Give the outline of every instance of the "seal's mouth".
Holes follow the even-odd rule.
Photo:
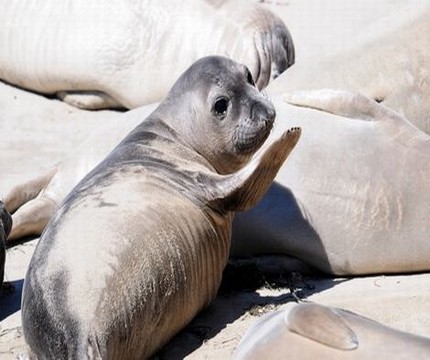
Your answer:
[[[238,153],[247,155],[253,153],[258,150],[268,137],[273,127],[274,119],[259,120],[256,125],[256,121],[249,118],[247,118],[241,126],[236,127],[235,133],[233,139],[235,148],[237,149]]]

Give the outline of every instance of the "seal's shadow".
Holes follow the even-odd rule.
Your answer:
[[[20,279],[13,281],[9,282],[5,282],[3,285],[2,293],[0,297],[0,321],[2,321],[9,316],[16,312],[20,310],[21,306],[21,301],[22,291],[24,279]]]
[[[260,258],[231,260],[224,271],[222,284],[216,298],[208,308],[200,313],[195,319],[163,348],[160,352],[155,355],[154,359],[182,359],[197,349],[206,341],[214,337],[230,324],[234,322],[247,313],[251,316],[259,316],[291,301],[304,300],[312,294],[332,287],[346,280],[336,279],[317,272],[305,263],[307,256],[307,249],[312,248],[319,256],[319,262],[329,269],[329,262],[321,239],[304,214],[291,190],[279,184],[274,183],[262,201],[252,210],[236,216],[233,237],[239,234],[247,239],[251,238],[263,241],[271,236],[276,237],[281,241],[277,247],[281,256],[276,259],[266,255],[266,261],[262,262]],[[291,238],[298,236],[303,241],[301,250],[304,260],[292,258],[289,253]],[[234,341],[236,345],[239,340],[236,332],[232,338],[222,339],[223,342]],[[312,271],[312,278],[303,277],[298,271]],[[281,257],[288,258],[288,261],[275,262]],[[265,288],[269,291],[259,291]],[[282,238],[278,235],[280,230]],[[264,221],[261,220],[263,214]]]
[[[294,274],[289,279],[284,275],[280,277],[279,283],[264,279],[266,286],[277,291],[268,291],[269,295],[263,295],[254,289],[244,289],[231,290],[231,284],[225,284],[226,280],[224,280],[217,297],[208,308],[203,311],[184,329],[169,342],[153,359],[183,359],[199,348],[205,342],[214,337],[225,328],[247,313],[257,320],[257,316],[276,310],[279,306],[295,300],[296,295],[303,300],[314,293],[330,288],[346,280],[338,280],[324,276],[322,274],[304,278],[299,277],[299,281],[295,283]],[[244,286],[248,282],[253,271],[247,268],[240,270],[227,266],[226,271],[229,278],[226,282],[230,283],[232,273],[236,273],[234,280],[235,284],[244,278],[242,272],[248,273],[244,276],[249,279],[244,282]],[[231,347],[239,342],[238,333],[229,334],[227,339],[221,338],[218,342],[213,344],[214,349],[219,343],[234,342]],[[257,285],[262,279],[259,275],[256,280]],[[295,295],[293,295],[290,289],[294,289]],[[239,325],[236,329],[242,330]]]

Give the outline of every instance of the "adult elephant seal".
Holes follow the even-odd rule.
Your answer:
[[[291,104],[273,99],[278,116],[292,118],[304,131],[300,146],[288,166],[282,168],[262,202],[252,209],[235,217],[232,238],[232,255],[237,256],[272,254],[277,255],[288,255],[301,260],[321,271],[336,275],[362,275],[380,273],[406,273],[426,271],[430,270],[430,184],[428,180],[430,176],[430,137],[418,129],[396,112],[358,93],[325,89],[291,93],[283,97]],[[270,266],[274,266],[274,259],[270,259]],[[326,112],[315,111],[323,108]]]
[[[235,22],[219,13],[210,4],[200,0],[166,1],[153,0],[143,1],[126,1],[118,0],[106,2],[75,0],[61,4],[51,0],[40,3],[28,1],[2,3],[0,10],[0,21],[2,28],[0,35],[0,79],[23,88],[46,94],[56,94],[70,104],[87,109],[114,107],[134,108],[141,105],[161,100],[181,73],[196,60],[206,55],[226,55],[248,66],[260,90],[268,84],[272,67],[281,72],[294,63],[294,54],[291,36],[282,21],[268,10],[249,4],[241,22]]]
[[[351,50],[338,52],[327,58],[316,61],[312,58],[304,60],[271,84],[271,95],[278,94],[294,90],[305,90],[326,88],[343,89],[359,92],[405,115],[406,118],[423,131],[430,134],[430,70],[430,42],[426,34],[430,33],[430,3],[429,1],[420,14],[403,26],[391,32],[381,31],[383,35],[357,46]],[[424,2],[413,4],[422,7]]]
[[[32,354],[39,358],[114,358],[141,359],[150,356],[182,328],[215,297],[228,256],[233,211],[247,209],[261,198],[300,136],[300,130],[295,128],[285,133],[250,162],[251,157],[269,135],[275,116],[275,109],[257,90],[246,67],[223,57],[209,57],[196,62],[178,80],[166,98],[148,118],[139,125],[92,171],[83,179],[65,200],[47,227],[38,244],[28,270],[23,291],[22,316],[24,334]]]
[[[310,359],[347,360],[371,360],[383,357],[402,360],[415,359],[428,359],[430,355],[430,339],[396,330],[354,313],[345,310],[333,308],[311,303],[294,304],[289,303],[283,310],[267,315],[259,320],[246,334],[239,345],[233,358],[237,360],[268,359],[296,359],[305,360]]]
[[[10,215],[3,204],[0,200],[0,296],[1,294],[3,285],[4,275],[4,271],[6,256],[6,250],[5,246],[6,240],[10,232],[12,225],[12,219]]]

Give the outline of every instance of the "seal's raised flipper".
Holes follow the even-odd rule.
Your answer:
[[[120,104],[110,96],[105,93],[98,91],[60,91],[56,93],[57,97],[72,106],[87,110],[94,110],[107,109],[122,108],[124,107]]]
[[[271,144],[247,165],[236,173],[224,176],[217,175],[212,183],[215,185],[205,190],[210,192],[209,197],[212,202],[223,201],[224,209],[231,211],[241,211],[246,210],[257,204],[267,191],[280,168],[300,138],[301,132],[301,128],[292,128],[286,132],[278,139]],[[206,184],[210,182],[205,181]]]
[[[13,213],[20,207],[24,204],[35,198],[49,183],[57,171],[57,167],[54,167],[46,173],[40,176],[30,180],[22,184],[17,185],[11,189],[11,191],[5,196],[4,203],[6,208],[8,212]]]
[[[300,306],[296,306],[286,313],[284,320],[288,329],[300,335],[329,346],[341,350],[352,350],[358,348],[358,340],[354,332],[348,326],[340,314],[334,309],[315,304],[300,304]]]
[[[334,114],[351,118],[371,121],[382,120],[388,117],[392,118],[396,117],[400,117],[400,115],[375,101],[357,92],[353,92],[345,90],[323,89],[317,90],[295,91],[283,94],[284,101],[293,105],[321,110]]]

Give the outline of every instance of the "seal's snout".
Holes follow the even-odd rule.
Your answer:
[[[271,128],[274,122],[276,116],[276,112],[275,109],[272,104],[258,101],[253,104],[251,108],[251,119],[256,122],[264,124],[266,127],[270,127]]]

